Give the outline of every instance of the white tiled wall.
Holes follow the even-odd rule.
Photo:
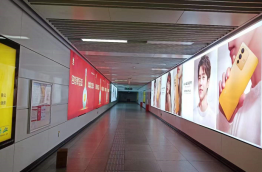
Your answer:
[[[64,104],[68,103],[68,89],[69,89],[67,85],[53,84],[52,89],[53,90],[52,95],[52,105]]]
[[[69,81],[69,68],[64,66],[63,66],[55,61],[52,60],[47,58],[46,57],[34,52],[29,49],[22,47],[20,47],[20,62],[19,77],[25,78],[27,79],[31,79],[48,82],[64,85],[68,85]],[[71,51],[67,50],[68,56],[67,54],[66,58],[70,59],[70,52]]]
[[[1,172],[4,171],[9,172],[9,171],[11,172],[13,168],[13,161],[14,149],[14,145],[12,145],[4,149],[0,150],[0,166]]]
[[[73,134],[115,104],[113,103],[109,104],[80,117],[67,121],[68,94],[69,72],[70,50],[45,30],[35,21],[18,7],[10,0],[0,0],[0,34],[4,35],[19,36],[27,37],[29,39],[11,39],[20,44],[20,60],[18,86],[17,110],[16,123],[15,144],[0,150],[0,172],[19,172],[57,145]],[[32,80],[35,80],[52,83],[53,87],[51,113],[51,125],[35,132],[28,134],[28,124],[30,92],[30,84]]]
[[[9,0],[1,0],[0,3],[0,21],[1,25],[0,30],[0,34],[7,35],[20,36],[21,31],[22,17],[23,12],[16,6],[12,4]]]
[[[205,146],[212,150],[226,159],[244,170],[248,172],[255,172],[262,171],[262,162],[261,164],[262,156],[262,150],[236,139],[223,134],[204,127],[182,118],[160,110],[150,106],[149,111],[158,116],[172,125],[185,133]],[[148,90],[151,86],[151,83],[139,89],[141,94],[144,90]],[[148,97],[149,101],[151,99]]]
[[[30,87],[30,80],[28,79],[22,78],[18,78],[18,86],[17,103],[17,109],[24,109],[29,108],[29,97],[30,91],[29,93]]]

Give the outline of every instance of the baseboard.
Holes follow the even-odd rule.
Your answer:
[[[178,129],[164,120],[158,116],[151,112],[150,112],[151,114],[160,120],[168,126],[179,133],[180,134],[199,147],[206,152],[212,156],[225,165],[232,170],[236,172],[246,172],[234,164],[218,154],[202,144],[191,137],[182,131]]]
[[[71,140],[75,137],[85,129],[93,123],[98,119],[105,113],[117,104],[116,102],[114,105],[109,108],[104,112],[97,117],[93,120],[88,123],[88,124],[84,126],[73,134],[56,146],[39,158],[22,170],[20,171],[23,172],[30,172],[34,169],[41,163],[53,154],[60,148]]]

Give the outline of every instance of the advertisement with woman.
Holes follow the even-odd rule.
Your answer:
[[[156,81],[156,97],[155,95],[156,101],[156,106],[157,108],[161,108],[161,89],[162,81],[162,77],[159,77]]]
[[[176,89],[175,91],[176,85],[176,81],[177,69],[172,69],[174,70],[170,71],[171,75],[171,113],[174,113],[175,111],[175,105],[174,101],[175,103]]]
[[[175,69],[167,73],[162,76],[151,82],[151,105],[155,107],[168,112],[173,113],[181,116],[182,107],[181,109],[182,101],[182,64]]]
[[[170,112],[172,112],[172,108],[171,104],[172,106],[171,97],[171,91],[172,93],[171,85],[171,73],[170,71],[167,75],[166,84],[166,88],[165,95],[166,93],[165,102],[165,111]]]
[[[182,101],[182,79],[183,67],[184,66],[180,65],[174,70],[178,70],[176,71],[176,75],[174,77],[174,87],[173,89],[175,93],[174,100],[174,104],[173,113],[177,115],[181,116],[182,108],[181,109]]]

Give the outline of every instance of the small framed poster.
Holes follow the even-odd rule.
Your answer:
[[[51,122],[51,109],[52,89],[52,84],[50,83],[36,81],[32,81],[31,88],[31,101],[29,117],[29,133],[31,133],[38,130],[49,126]]]

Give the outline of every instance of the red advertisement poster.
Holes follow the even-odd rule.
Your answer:
[[[107,79],[103,78],[102,87],[102,96],[103,94],[102,99],[102,104],[105,105],[106,103],[106,80]]]
[[[90,110],[88,111],[90,111],[94,109],[95,109],[94,99],[95,93],[95,79],[96,73],[97,73],[95,69],[91,67],[90,72],[90,79],[88,81],[88,86],[89,90],[93,90],[89,92],[88,99]]]
[[[108,92],[109,94],[109,86],[110,84],[108,80],[106,79],[84,60],[72,51],[71,50],[70,63],[70,74],[68,107],[68,120],[77,117],[109,103],[109,95],[105,94]],[[108,84],[108,88],[106,88],[107,86]]]
[[[98,73],[97,72],[96,77],[95,81],[96,79],[95,86],[95,97],[94,101],[95,105],[95,108],[98,108],[102,106],[103,104],[102,100],[103,96],[102,91],[102,81],[103,83],[102,79],[103,79],[100,73]]]
[[[105,104],[108,104],[109,102],[109,88],[110,84],[109,81],[105,80]]]
[[[92,67],[80,57],[72,51],[71,50],[70,67],[70,75],[69,90],[68,111],[68,120],[79,116],[90,111],[94,108],[93,102],[94,98],[94,91],[95,83],[94,85],[95,73],[93,67]]]

